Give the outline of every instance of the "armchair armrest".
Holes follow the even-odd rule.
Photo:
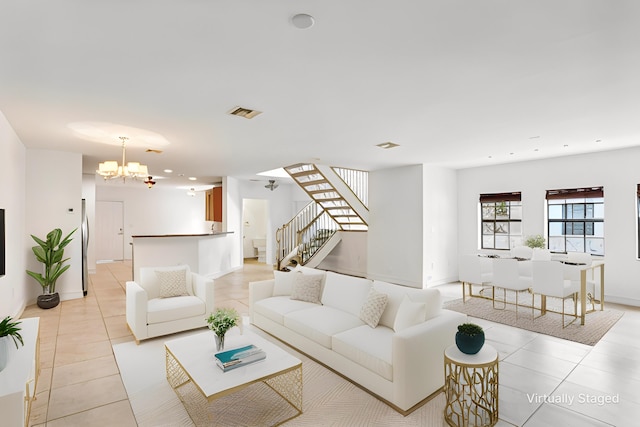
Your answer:
[[[148,297],[146,291],[134,281],[126,281],[126,321],[137,342],[142,339],[146,338],[148,334],[147,329],[147,315],[148,311],[147,307],[148,301]]]
[[[205,302],[206,308],[206,313],[208,314],[214,311],[214,281],[202,275],[192,272],[191,275],[192,284],[194,295],[201,299]]]
[[[424,322],[401,331],[394,335],[392,346],[394,395],[402,407],[411,407],[444,385],[444,350],[450,345],[455,343],[455,335],[458,325],[466,321],[467,315],[443,309],[439,315]]]
[[[249,283],[249,304],[250,322],[253,323],[253,306],[255,302],[271,297],[273,294],[275,279],[267,279],[269,280],[258,281]]]

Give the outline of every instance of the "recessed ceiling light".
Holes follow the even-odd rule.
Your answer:
[[[396,144],[392,142],[383,142],[385,143],[377,144],[376,146],[383,149],[389,149],[394,148],[399,146],[399,144]]]
[[[301,13],[302,14],[297,14],[292,17],[291,19],[292,23],[296,28],[301,29],[307,29],[313,26],[315,21],[314,22],[314,18],[310,15]]]
[[[164,169],[164,172],[167,173],[171,173],[174,171],[171,169]]]
[[[539,150],[540,149],[536,148],[535,147],[534,152],[538,152]]]
[[[251,119],[259,114],[261,114],[261,111],[254,110],[237,106],[228,112],[228,114],[237,116],[242,117],[247,119]]]
[[[567,144],[564,144],[563,147],[566,148],[570,145]]]
[[[595,140],[596,143],[600,143],[603,141],[600,139]]]
[[[195,177],[188,177],[189,180],[194,181],[198,179]]]

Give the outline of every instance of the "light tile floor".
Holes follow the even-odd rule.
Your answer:
[[[625,314],[595,347],[591,347],[490,322],[473,319],[485,328],[487,339],[500,353],[500,426],[626,426],[637,425],[637,418],[640,414],[640,349],[640,308],[610,305],[614,308],[624,310]],[[131,278],[131,265],[128,261],[97,265],[97,274],[91,276],[88,296],[80,300],[64,301],[54,309],[42,310],[35,306],[28,306],[22,317],[41,317],[41,374],[29,424],[33,426],[136,426],[135,421],[112,350],[112,344],[133,340],[125,321],[125,282]],[[235,307],[241,314],[248,314],[248,282],[272,277],[272,268],[264,264],[249,262],[242,269],[216,280],[215,306]],[[446,299],[460,298],[461,288],[458,283],[438,287]],[[616,401],[606,403],[606,398]]]

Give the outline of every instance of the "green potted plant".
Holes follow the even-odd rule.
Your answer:
[[[0,322],[0,371],[2,371],[6,366],[8,362],[9,350],[9,339],[13,339],[16,349],[19,348],[18,343],[24,345],[23,339],[19,331],[22,329],[19,326],[21,322],[15,321],[8,315],[5,319]]]
[[[44,309],[56,307],[59,303],[59,294],[55,291],[56,281],[65,271],[69,269],[70,265],[63,265],[70,258],[63,258],[64,254],[64,249],[72,240],[71,236],[78,229],[76,228],[62,240],[62,229],[56,228],[47,234],[45,241],[33,235],[30,235],[38,245],[32,247],[33,252],[37,260],[42,263],[44,272],[40,273],[27,270],[27,274],[34,278],[42,286],[43,294],[38,296],[37,305]]]
[[[538,234],[539,235],[528,236],[525,240],[524,245],[529,247],[533,249],[536,248],[545,249],[546,247],[546,240],[543,236]]]
[[[237,311],[232,308],[218,308],[215,312],[210,314],[206,320],[209,328],[214,332],[216,341],[216,347],[217,351],[222,351],[224,348],[224,338],[227,331],[235,326],[239,326],[240,322],[240,317]]]
[[[466,354],[474,354],[478,353],[484,344],[485,340],[484,332],[482,327],[473,323],[466,323],[458,325],[458,330],[455,337],[455,341],[457,346],[460,351]]]

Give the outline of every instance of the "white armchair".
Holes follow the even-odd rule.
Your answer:
[[[154,267],[140,268],[139,282],[131,281],[126,282],[126,317],[127,323],[137,343],[145,339],[207,326],[205,317],[214,310],[214,289],[213,280],[192,272],[187,265],[169,267]]]

